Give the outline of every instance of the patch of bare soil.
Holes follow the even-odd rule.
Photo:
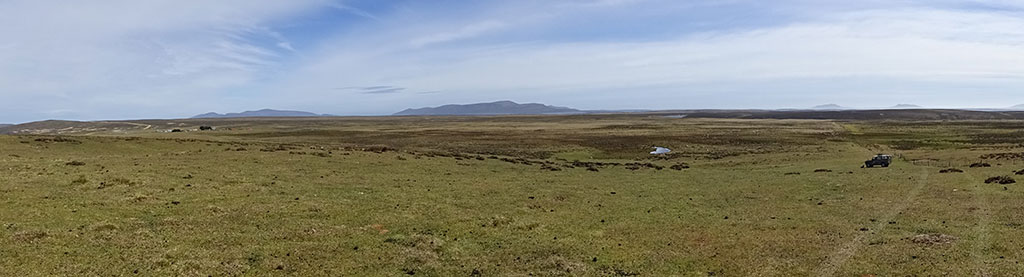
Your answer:
[[[949,235],[934,233],[930,234],[921,234],[910,238],[911,242],[919,244],[933,245],[946,244],[952,243],[957,240],[957,238]]]

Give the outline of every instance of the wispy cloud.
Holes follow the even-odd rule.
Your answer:
[[[406,90],[406,88],[390,86],[370,86],[368,87],[348,87],[336,88],[339,90],[353,91],[357,93],[366,94],[385,94],[398,93],[402,92]]]
[[[507,26],[506,24],[501,22],[492,20],[470,24],[454,31],[444,32],[432,34],[425,36],[416,38],[411,41],[411,45],[418,47],[448,42],[475,37],[501,28]]]
[[[917,91],[926,91],[935,96],[928,99],[954,99],[961,93],[989,93],[991,97],[976,98],[975,106],[998,106],[1002,100],[988,103],[983,100],[1011,97],[1013,89],[976,89],[998,82],[1000,87],[1024,89],[1024,78],[1014,79],[1024,73],[1024,51],[1019,47],[1024,20],[1011,14],[941,7],[931,8],[916,4],[885,9],[850,7],[823,14],[802,14],[789,16],[800,20],[757,28],[728,28],[720,30],[699,30],[641,40],[593,39],[519,42],[498,40],[490,43],[457,43],[462,37],[471,38],[480,31],[442,32],[418,38],[419,45],[446,42],[445,47],[413,50],[397,47],[378,47],[372,50],[348,49],[338,51],[364,53],[372,56],[327,55],[303,72],[299,82],[315,83],[323,69],[335,76],[340,72],[363,79],[393,82],[412,89],[445,90],[445,98],[421,97],[411,94],[377,106],[424,102],[435,104],[456,101],[482,101],[501,98],[527,98],[558,103],[588,102],[580,99],[601,99],[594,108],[647,107],[651,108],[708,107],[750,107],[807,106],[820,101],[833,102],[850,101],[849,105],[872,106],[868,101],[914,101],[900,97],[918,95]],[[507,25],[495,29],[483,28],[500,38],[504,32],[522,36],[523,28],[559,27],[532,22],[529,26]],[[653,105],[645,100],[652,97],[667,99]],[[942,105],[941,101],[923,104]]]
[[[0,110],[14,111],[14,105],[39,109],[70,110],[61,118],[76,119],[130,117],[158,117],[176,114],[174,106],[181,106],[187,100],[214,97],[264,78],[279,65],[290,45],[283,35],[272,30],[272,22],[317,8],[323,4],[320,0],[281,1],[259,0],[250,1],[234,0],[221,1],[177,0],[138,1],[118,0],[99,2],[62,3],[42,1],[13,0],[0,2],[0,31],[11,44],[5,45],[4,54],[0,54],[0,98],[14,98],[9,94],[26,94],[38,99],[15,102],[0,101]],[[0,114],[0,117],[34,118],[31,113]]]
[[[810,1],[798,0],[763,1],[743,0],[713,1],[631,0],[416,1],[360,2],[336,0],[173,0],[54,3],[48,1],[0,0],[0,35],[0,121],[36,120],[59,116],[38,111],[62,111],[60,118],[81,119],[186,116],[210,110],[241,110],[265,107],[303,109],[325,113],[387,114],[405,107],[506,99],[590,108],[778,107],[837,102],[851,106],[871,106],[872,102],[954,105],[996,106],[1024,100],[1024,18],[1024,3],[1005,0]],[[332,90],[338,84],[390,84]],[[651,104],[650,98],[666,99]]]
[[[340,3],[331,3],[329,6],[335,9],[365,18],[375,20],[379,20],[378,17],[362,9],[357,8],[352,6]]]
[[[386,88],[388,89],[367,90],[362,91],[361,93],[368,94],[383,94],[398,93],[402,92],[406,89],[404,88]]]

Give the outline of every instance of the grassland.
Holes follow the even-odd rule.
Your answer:
[[[1022,190],[1015,184],[984,184],[985,178],[1013,174],[1024,166],[1024,121],[870,121],[683,119],[638,115],[358,118],[138,121],[60,129],[64,135],[0,135],[0,276],[90,275],[199,276],[295,275],[300,276],[469,276],[630,276],[891,276],[896,275],[1011,276],[1023,273]],[[899,161],[889,168],[860,169],[861,162],[878,152],[897,154]],[[193,129],[201,125],[215,125],[217,131],[164,133],[167,128]],[[654,159],[647,154],[654,145],[673,148],[672,154]],[[960,168],[964,173],[939,174],[945,168]],[[969,167],[976,163],[988,163],[991,167]]]

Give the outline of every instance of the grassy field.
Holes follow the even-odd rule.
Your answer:
[[[295,275],[300,276],[532,276],[711,276],[892,276],[896,275],[1011,276],[1024,272],[1024,238],[1020,237],[1024,216],[1024,191],[1016,184],[985,184],[987,177],[1010,175],[1024,167],[1024,121],[870,121],[683,119],[635,115],[593,115],[583,116],[458,117],[133,121],[124,128],[92,128],[62,136],[16,135],[0,137],[0,276],[92,275],[197,276]],[[895,153],[898,161],[890,168],[859,168],[863,161],[876,153]],[[215,125],[217,131],[165,133],[166,128],[193,129],[201,125]],[[654,145],[673,148],[673,154],[658,158],[647,154]],[[963,173],[938,173],[947,168],[959,168]]]

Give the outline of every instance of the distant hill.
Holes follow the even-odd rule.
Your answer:
[[[899,104],[892,107],[890,108],[895,109],[918,109],[923,108],[922,106],[911,104]]]
[[[845,110],[850,108],[845,107],[835,104],[826,104],[824,105],[820,105],[812,107],[811,109],[818,110]]]
[[[13,124],[0,124],[0,128],[9,127],[9,126],[13,126]]]
[[[497,101],[499,102],[470,104],[460,105],[454,104],[437,107],[413,109],[408,109],[394,114],[407,116],[414,115],[516,115],[539,114],[564,114],[583,113],[582,111],[570,108],[550,106],[542,104],[533,103],[521,104],[510,101]]]
[[[213,112],[197,115],[191,118],[229,118],[252,117],[310,117],[331,116],[333,115],[319,114],[301,111],[276,110],[270,109],[261,109],[263,110],[251,111],[247,111],[239,113],[233,113],[221,114]]]
[[[1016,105],[1008,108],[1011,110],[1024,110],[1024,104],[1019,104],[1021,105]]]

